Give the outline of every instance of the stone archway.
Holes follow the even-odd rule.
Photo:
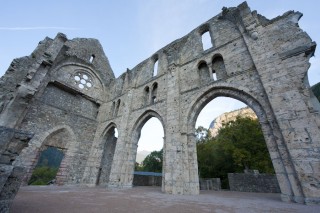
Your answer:
[[[299,188],[301,187],[294,172],[292,163],[289,160],[289,155],[287,151],[283,150],[284,142],[279,133],[280,130],[274,117],[270,115],[268,116],[266,112],[266,106],[262,106],[257,99],[242,90],[229,87],[214,87],[199,95],[197,99],[193,103],[188,115],[187,125],[188,137],[188,143],[195,143],[195,136],[194,136],[196,120],[200,112],[208,102],[218,97],[229,97],[240,101],[246,104],[254,111],[257,116],[263,132],[264,136],[277,177],[281,191],[282,199],[286,201],[295,200],[299,199],[301,196],[301,190],[292,190],[295,188]],[[293,178],[289,178],[290,175]]]
[[[26,169],[26,173],[23,179],[23,184],[27,184],[32,175],[33,171],[37,164],[40,155],[42,151],[44,151],[49,147],[53,147],[62,150],[64,156],[60,164],[56,177],[56,183],[60,185],[67,183],[67,177],[68,175],[67,170],[68,164],[72,154],[72,150],[76,143],[75,136],[71,128],[65,125],[61,125],[53,128],[43,133],[36,134],[34,138],[30,142],[31,146],[29,146],[22,150],[21,154],[14,164],[16,166],[22,166]]]
[[[157,112],[153,110],[147,110],[140,115],[136,115],[133,124],[130,128],[130,130],[119,136],[119,141],[117,144],[115,152],[115,158],[114,158],[111,170],[110,179],[108,185],[109,188],[120,188],[118,187],[125,188],[132,187],[134,168],[137,151],[137,146],[140,136],[141,130],[144,125],[150,118],[155,117],[160,121],[163,127],[165,136],[165,123],[161,115]],[[164,143],[164,156],[165,154],[165,141]],[[123,131],[123,128],[118,131]],[[165,159],[163,164],[165,165]],[[164,173],[164,167],[163,170]]]
[[[131,136],[133,153],[134,159],[136,159],[138,144],[141,135],[141,131],[144,125],[152,118],[157,118],[160,122],[162,126],[164,133],[164,135],[163,140],[164,138],[163,145],[163,157],[162,176],[162,191],[164,191],[164,185],[165,179],[163,174],[165,173],[165,164],[166,166],[165,159],[166,152],[165,133],[165,125],[163,120],[161,116],[156,112],[152,110],[148,110],[142,114],[137,120],[134,125],[132,129]],[[134,171],[133,169],[132,174]]]
[[[118,139],[115,135],[115,131],[117,128],[116,124],[112,123],[106,127],[106,128],[103,134],[103,139],[102,137],[103,145],[103,149],[101,161],[97,177],[96,184],[97,185],[105,185],[109,182],[109,178],[113,159],[115,151],[117,139]]]

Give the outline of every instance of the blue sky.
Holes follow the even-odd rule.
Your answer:
[[[89,37],[98,39],[101,43],[113,69],[116,77],[123,73],[128,68],[132,68],[139,63],[167,44],[185,35],[205,21],[218,14],[223,6],[238,6],[243,1],[237,0],[120,0],[98,0],[94,1],[62,0],[47,1],[33,0],[0,0],[0,75],[3,75],[11,62],[15,58],[31,54],[39,42],[47,36],[53,38],[59,32],[66,34],[69,39],[77,37]],[[289,10],[301,11],[304,15],[299,22],[300,27],[309,34],[314,41],[320,43],[320,16],[319,12],[320,1],[316,0],[303,1],[297,0],[270,0],[266,1],[258,0],[248,0],[249,7],[268,18],[273,18]],[[204,109],[198,120],[200,125],[207,126],[217,116],[227,110],[243,106],[228,100],[217,101]],[[311,86],[320,81],[320,72],[319,47],[311,61],[312,65],[308,73]],[[153,132],[151,127],[148,132]]]

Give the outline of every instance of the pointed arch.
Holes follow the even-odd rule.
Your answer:
[[[57,184],[61,185],[66,183],[68,174],[67,172],[63,172],[68,166],[69,161],[72,155],[72,151],[75,147],[77,142],[76,137],[73,131],[69,126],[65,125],[58,125],[46,131],[36,133],[29,143],[29,146],[22,150],[21,154],[19,156],[16,160],[14,164],[16,166],[20,166],[26,168],[26,173],[23,179],[22,184],[27,184],[38,161],[40,154],[45,148],[46,146],[57,147],[63,149],[64,155],[57,174]],[[62,141],[59,142],[55,141],[55,136],[60,135],[59,137]],[[30,157],[30,153],[34,153],[34,155]]]
[[[131,138],[133,138],[136,143],[137,143],[140,137],[140,133],[142,128],[144,125],[150,118],[154,117],[158,118],[162,125],[163,126],[164,134],[165,136],[165,124],[163,120],[161,115],[155,111],[151,110],[147,110],[138,118],[133,126],[131,134]]]
[[[199,95],[197,99],[193,103],[188,113],[187,120],[187,133],[189,146],[195,143],[195,126],[196,120],[200,112],[204,107],[208,103],[215,98],[221,96],[233,98],[247,104],[256,114],[260,123],[264,136],[269,152],[277,177],[282,195],[282,199],[289,200],[294,196],[303,196],[298,192],[302,190],[295,191],[294,186],[300,186],[297,175],[294,171],[292,163],[289,160],[290,156],[288,151],[285,147],[284,139],[281,136],[280,129],[274,117],[271,113],[267,114],[265,110],[268,107],[263,107],[257,99],[246,92],[242,90],[228,86],[217,86],[211,88]],[[289,173],[291,177],[289,179]]]
[[[212,61],[212,76],[213,80],[217,80],[226,78],[228,76],[226,70],[224,60],[222,56],[223,55],[217,54],[213,56]]]
[[[209,68],[206,62],[204,61],[200,61],[198,65],[199,79],[200,77],[200,84],[206,83],[210,81],[211,80]]]
[[[106,186],[108,184],[113,160],[117,143],[118,136],[117,138],[115,134],[115,133],[117,129],[117,125],[113,122],[109,123],[101,135],[101,139],[102,143],[101,144],[103,152],[102,150],[102,155],[97,176],[96,179],[96,185],[102,185]]]
[[[158,84],[156,81],[155,84],[154,82],[152,86],[151,99],[151,104],[152,104],[156,103],[157,99]]]

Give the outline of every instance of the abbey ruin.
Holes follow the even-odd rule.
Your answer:
[[[3,209],[8,206],[22,184],[27,183],[37,162],[40,152],[49,147],[56,147],[63,150],[64,156],[56,178],[58,184],[103,185],[109,188],[119,188],[132,187],[133,171],[141,128],[152,117],[159,118],[164,128],[164,155],[162,191],[169,194],[199,194],[199,183],[195,137],[195,124],[197,117],[204,106],[214,98],[222,96],[234,98],[247,104],[256,114],[260,122],[281,190],[282,200],[303,203],[320,203],[320,130],[319,103],[309,88],[307,73],[310,66],[309,59],[313,56],[316,46],[306,32],[299,28],[298,22],[302,15],[300,12],[290,11],[271,20],[251,10],[245,2],[236,7],[223,8],[222,12],[198,27],[185,36],[170,43],[136,66],[116,78],[99,42],[95,39],[77,38],[70,40],[63,34],[59,33],[54,39],[45,38],[30,55],[14,60],[0,81],[0,157],[0,179],[1,205]],[[204,51],[201,39],[204,33],[210,33],[212,47]],[[154,75],[154,64],[158,62],[158,72]],[[114,135],[115,127],[118,131],[118,139]]]

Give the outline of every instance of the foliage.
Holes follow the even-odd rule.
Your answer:
[[[209,130],[201,126],[199,126],[196,130],[196,137],[197,143],[201,143],[206,142],[210,137],[211,139],[210,131],[207,131]]]
[[[48,182],[54,179],[55,179],[56,175],[57,172],[62,160],[64,154],[61,150],[55,147],[46,147],[46,149],[41,152],[37,165],[34,170],[30,180],[29,181],[29,185],[47,185]]]
[[[142,164],[142,166],[135,167],[135,168],[139,169],[135,171],[140,171],[157,172],[162,172],[163,153],[163,149],[159,150],[161,151],[154,151],[149,154],[143,161]]]
[[[197,142],[197,150],[199,173],[200,177],[205,178],[220,177],[222,181],[223,186],[227,187],[227,173],[239,172],[243,172],[244,169],[256,169],[264,173],[274,173],[273,168],[260,126],[258,120],[254,120],[250,118],[237,117],[235,121],[228,122],[222,126],[215,138],[206,138]]]
[[[58,170],[58,168],[51,167],[45,166],[39,166],[35,168],[32,174],[31,178],[29,182],[29,185],[47,185],[47,183],[55,178]]]
[[[134,171],[143,171],[143,167],[141,163],[140,165],[137,161],[135,164],[135,167]]]

